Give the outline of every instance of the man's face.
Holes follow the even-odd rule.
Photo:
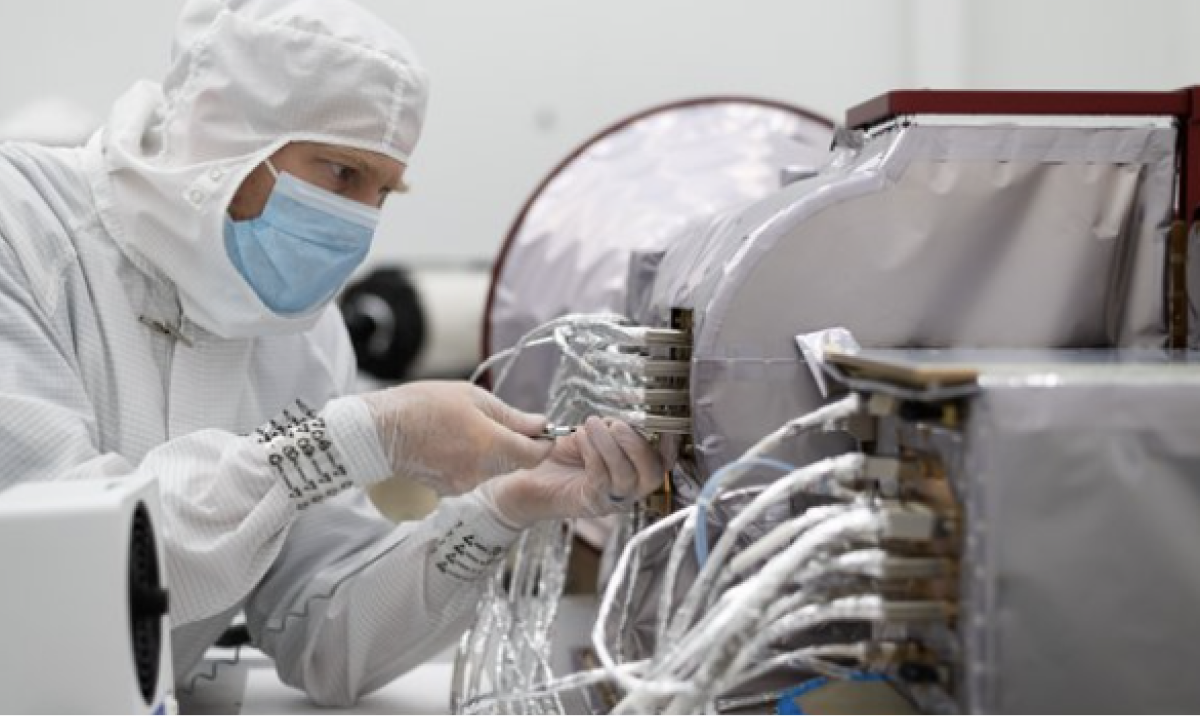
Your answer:
[[[310,142],[291,142],[271,156],[271,162],[279,172],[286,172],[298,178],[336,194],[372,207],[380,207],[390,194],[404,191],[403,175],[406,167],[394,159],[371,151]],[[235,193],[229,208],[230,217],[238,221],[259,217],[274,185],[274,178],[264,164],[255,168]]]

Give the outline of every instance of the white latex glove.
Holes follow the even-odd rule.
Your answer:
[[[388,455],[395,473],[412,479],[433,489],[440,495],[464,494],[490,478],[542,462],[553,447],[551,442],[531,438],[542,433],[546,423],[543,416],[523,412],[509,406],[487,391],[466,382],[423,381],[411,383],[361,396],[373,415],[384,452]]]
[[[483,497],[495,507],[504,521],[517,528],[526,528],[541,520],[581,517],[597,517],[629,509],[635,502],[661,486],[664,478],[663,464],[656,450],[629,426],[620,421],[591,417],[571,436],[557,439],[549,457],[537,467],[502,476],[481,486]]]

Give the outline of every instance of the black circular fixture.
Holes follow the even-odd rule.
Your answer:
[[[360,281],[348,286],[339,302],[357,358],[358,368],[384,381],[399,381],[405,379],[414,366],[426,340],[427,332],[426,319],[417,289],[406,270],[398,266],[378,268]]]
[[[169,604],[168,594],[162,585],[158,568],[157,551],[151,519],[144,503],[139,503],[134,512],[130,538],[128,583],[129,587],[129,606],[132,652],[139,689],[147,705],[151,705],[158,683],[162,644],[162,617],[167,613]]]

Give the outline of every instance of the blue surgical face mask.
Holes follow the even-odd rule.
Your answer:
[[[345,198],[285,173],[279,174],[268,159],[267,165],[277,180],[260,217],[238,222],[226,216],[224,231],[227,254],[234,265],[264,304],[276,314],[286,316],[303,314],[331,299],[366,256],[379,220],[380,210]]]

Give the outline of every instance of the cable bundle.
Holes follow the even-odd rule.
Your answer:
[[[623,317],[610,314],[575,314],[550,321],[525,335],[511,348],[488,359],[473,375],[475,381],[489,370],[498,369],[492,388],[499,388],[522,353],[537,346],[554,345],[562,356],[548,395],[547,419],[558,425],[579,425],[592,414],[620,419],[647,435],[686,432],[690,429],[687,386],[689,339],[684,331],[633,326]],[[570,522],[543,523],[523,534],[514,550],[510,570],[492,577],[472,629],[461,641],[453,690],[455,703],[476,711],[482,693],[528,694],[519,698],[488,701],[498,712],[562,713],[566,710],[556,690],[537,690],[538,685],[555,681],[549,663],[551,632],[562,592],[573,533]],[[630,532],[641,528],[636,520],[622,525]]]
[[[865,408],[855,395],[787,423],[709,479],[695,505],[676,512],[636,534],[625,547],[602,600],[591,638],[602,669],[476,695],[462,705],[461,713],[527,711],[530,703],[547,704],[560,693],[608,681],[624,693],[615,714],[690,714],[719,711],[739,699],[726,696],[770,674],[787,673],[796,678],[856,679],[865,671],[902,683],[906,694],[927,714],[952,715],[959,711],[948,691],[957,649],[955,634],[959,518],[942,503],[927,503],[918,497],[937,473],[921,457],[883,457],[854,452],[795,469],[765,456],[786,440],[811,429],[836,427]],[[661,581],[654,655],[631,662],[612,652],[611,635],[623,633],[643,549],[666,535],[674,538],[665,570],[654,574]],[[799,493],[820,499],[822,503],[773,525],[744,546],[751,527]],[[717,542],[709,547],[706,527],[711,506],[748,495],[753,498],[731,517]],[[674,585],[685,560],[694,551],[700,570],[681,604],[673,604]],[[733,489],[740,477],[763,465],[786,473],[765,487]]]

